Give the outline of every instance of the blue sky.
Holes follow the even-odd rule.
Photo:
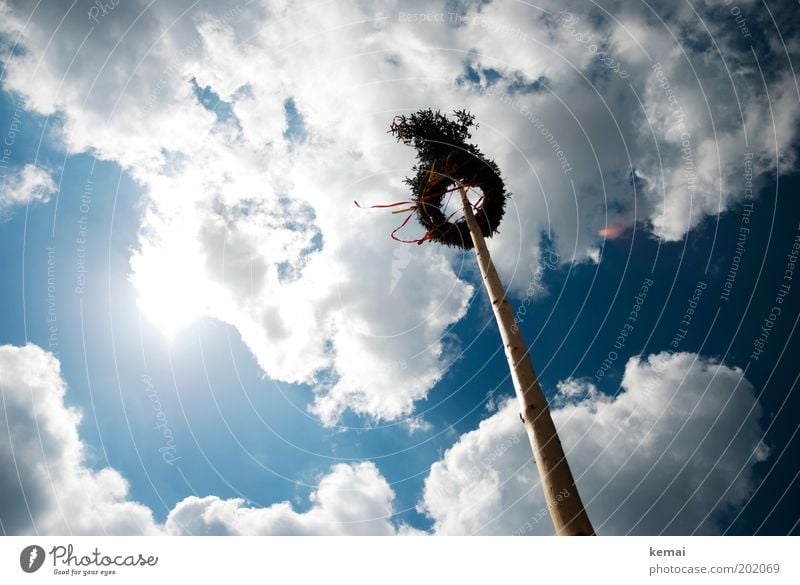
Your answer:
[[[8,427],[26,422],[13,397],[58,392],[31,372],[49,366],[40,353],[15,350],[32,343],[58,358],[66,393],[48,417],[68,421],[71,406],[83,412],[76,440],[82,452],[76,471],[114,469],[129,485],[92,524],[71,520],[68,512],[28,507],[27,520],[0,513],[5,532],[130,532],[129,512],[155,532],[335,533],[352,521],[367,532],[512,533],[541,507],[529,450],[514,422],[513,391],[496,326],[470,254],[423,245],[398,251],[388,235],[396,218],[352,207],[352,199],[380,204],[401,198],[413,153],[383,136],[393,115],[416,107],[473,108],[482,127],[475,139],[484,152],[497,158],[513,196],[492,253],[518,307],[527,307],[520,324],[545,391],[558,408],[582,496],[601,533],[797,534],[797,428],[797,283],[784,280],[788,254],[800,230],[795,138],[799,103],[783,51],[756,42],[764,82],[775,100],[758,104],[759,80],[689,79],[687,70],[718,57],[688,32],[679,45],[629,3],[618,7],[617,15],[640,40],[652,26],[647,54],[661,54],[691,125],[698,189],[687,203],[679,177],[687,166],[652,71],[610,21],[577,4],[569,11],[631,69],[633,79],[619,79],[556,25],[489,4],[463,7],[474,19],[464,28],[436,22],[410,24],[401,15],[436,12],[346,9],[338,26],[327,13],[295,21],[274,6],[155,9],[134,23],[139,8],[120,6],[89,32],[80,11],[53,34],[54,6],[34,14],[14,52],[4,51],[0,137],[19,119],[5,173],[22,178],[26,167],[43,169],[55,185],[19,183],[30,201],[14,202],[9,181],[0,214],[0,346],[10,346],[0,361]],[[555,34],[566,65],[510,54],[492,30],[513,34],[514,21],[534,35]],[[332,58],[340,81],[330,81],[309,65],[348,20],[370,23]],[[728,26],[713,30],[730,67],[751,70],[748,45]],[[566,178],[526,111],[537,112],[579,171]],[[237,521],[199,519],[193,508],[269,509],[276,517]],[[791,285],[758,360],[751,355],[783,281]],[[4,500],[9,510],[25,492],[47,491],[23,472]],[[646,405],[667,399],[658,413],[622,415],[621,393]],[[615,343],[646,281],[653,281],[622,347]],[[753,212],[744,195],[744,158],[755,152]],[[2,31],[5,48],[13,45],[27,9],[8,7],[15,19]],[[640,133],[621,116],[637,99],[650,126]],[[283,52],[253,32],[258,26],[299,43]],[[0,463],[20,469],[12,455],[25,438],[12,436]],[[596,451],[611,428],[633,439]],[[250,78],[265,63],[280,69],[279,81]],[[29,57],[42,60],[30,80],[15,61]],[[686,25],[687,14],[660,7],[667,23]],[[708,409],[709,396],[726,406],[724,425]],[[396,79],[423,72],[433,80],[414,87]],[[720,297],[733,264],[739,266],[727,300]],[[368,47],[392,57],[373,63],[361,54]],[[431,41],[438,30],[454,48],[450,54]],[[490,88],[500,87],[526,109],[502,101]],[[332,501],[325,497],[325,479],[342,489]],[[403,47],[403,35],[414,35],[423,49]],[[146,64],[127,76],[113,74],[131,63]],[[46,46],[50,34],[72,62]],[[752,6],[754,24],[774,27]],[[101,66],[91,51],[109,56],[112,66]],[[689,325],[682,324],[694,295],[696,303]],[[197,33],[204,48],[186,50]],[[229,41],[239,57],[225,62]],[[664,371],[648,358],[662,355]],[[153,43],[144,56],[136,44]]]

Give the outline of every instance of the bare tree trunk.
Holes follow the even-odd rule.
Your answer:
[[[496,270],[492,262],[484,239],[476,220],[465,189],[461,187],[461,196],[465,216],[471,235],[484,284],[488,293],[504,345],[517,397],[520,404],[524,425],[531,444],[551,518],[558,535],[594,535],[594,530],[584,508],[549,411],[547,400],[542,391],[527,350],[527,346],[515,322],[514,314]]]

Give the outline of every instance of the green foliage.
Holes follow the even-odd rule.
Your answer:
[[[496,232],[503,215],[507,194],[497,165],[490,159],[486,158],[476,146],[467,142],[471,137],[471,128],[477,128],[473,114],[463,110],[455,110],[453,120],[439,112],[427,108],[408,115],[395,116],[389,131],[398,141],[415,148],[417,152],[417,163],[414,167],[414,176],[405,178],[405,182],[411,187],[413,197],[416,202],[417,219],[428,231],[426,238],[448,245],[468,249],[473,246],[468,228],[463,218],[452,222],[444,214],[442,209],[444,198],[458,183],[468,188],[479,188],[483,194],[482,204],[475,209],[476,218],[484,236],[489,238]]]
[[[474,121],[474,115],[464,110],[455,110],[455,120],[451,120],[439,112],[428,109],[416,112],[407,116],[403,115],[395,117],[389,132],[395,135],[399,141],[415,147],[420,158],[425,159],[437,158],[443,151],[460,146],[467,149],[467,140],[471,138],[470,127],[477,127]]]

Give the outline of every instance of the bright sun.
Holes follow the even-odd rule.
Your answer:
[[[143,251],[133,256],[131,262],[133,273],[131,279],[138,291],[137,305],[145,317],[158,326],[171,341],[185,327],[204,314],[206,289],[203,283],[201,266],[196,266],[192,260],[198,257],[195,251],[186,249],[179,245],[161,246],[159,250]]]

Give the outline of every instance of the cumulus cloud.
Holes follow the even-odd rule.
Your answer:
[[[587,381],[571,379],[561,383],[552,413],[583,500],[598,534],[713,534],[725,528],[724,515],[744,503],[757,485],[754,464],[767,458],[768,450],[762,441],[761,408],[743,372],[690,353],[663,353],[643,359],[632,357],[626,365],[621,392],[614,396],[605,395]],[[481,422],[477,429],[463,435],[431,469],[419,508],[432,517],[438,534],[553,534],[527,437],[519,421],[517,401],[508,401],[497,413]]]
[[[328,534],[351,535],[391,535],[397,532],[391,521],[394,492],[372,462],[364,462],[356,464],[337,464],[321,480],[317,490],[311,495],[312,507],[307,512],[297,513],[287,501],[264,508],[246,507],[241,499],[222,500],[215,496],[186,498],[171,511],[166,523],[167,531],[172,534],[251,535],[311,535]]]
[[[464,315],[474,287],[456,270],[459,255],[430,246],[414,247],[401,272],[394,261],[398,244],[388,238],[398,216],[353,208],[352,201],[383,203],[407,197],[400,179],[411,171],[413,153],[385,135],[392,115],[419,108],[470,108],[481,122],[474,139],[501,167],[513,196],[500,235],[490,243],[500,273],[514,291],[526,290],[538,265],[545,234],[563,262],[601,261],[602,237],[641,225],[664,240],[678,240],[705,218],[722,212],[742,199],[744,158],[750,152],[756,176],[779,163],[784,170],[795,165],[791,152],[800,105],[787,67],[757,67],[734,22],[725,21],[723,6],[699,6],[702,23],[690,8],[659,1],[648,6],[619,2],[609,14],[581,3],[542,2],[539,10],[524,4],[473,3],[455,12],[451,2],[372,3],[348,2],[304,8],[293,1],[274,1],[242,5],[230,3],[184,13],[192,2],[120,4],[93,30],[78,53],[74,42],[93,26],[79,10],[64,17],[61,6],[9,3],[0,30],[25,48],[10,54],[2,87],[23,95],[27,106],[43,114],[60,113],[63,148],[119,162],[146,190],[146,211],[130,267],[142,310],[173,334],[192,319],[204,314],[234,325],[266,374],[275,379],[312,385],[317,395],[310,407],[325,424],[334,425],[346,410],[387,421],[407,416],[441,377],[455,350],[447,329]],[[758,47],[779,63],[783,46]],[[439,14],[440,19],[411,18],[415,14]]]
[[[297,534],[312,535],[335,534],[363,534],[382,535],[414,533],[414,529],[393,523],[395,493],[372,462],[338,464],[319,478],[319,484],[310,496],[311,508],[304,512],[296,512],[288,501],[263,508],[248,507],[243,500],[191,496],[177,503],[163,525],[156,523],[150,508],[128,499],[128,483],[119,472],[109,467],[94,472],[86,463],[86,449],[78,434],[79,411],[64,404],[66,387],[60,376],[60,364],[53,355],[32,344],[23,347],[0,346],[0,389],[2,393],[2,411],[0,417],[0,529],[7,535],[35,534],[118,535],[149,534]]]
[[[661,353],[644,360],[633,358],[627,363],[621,393],[614,397],[603,394],[588,382],[571,379],[561,383],[553,414],[588,512],[600,534],[663,534],[716,533],[723,515],[744,502],[755,487],[754,464],[768,456],[759,421],[761,409],[743,372],[688,353]],[[0,346],[0,382],[3,409],[0,426],[0,520],[4,534],[421,534],[418,530],[393,521],[395,493],[372,461],[336,465],[319,479],[308,510],[298,513],[288,501],[262,508],[249,506],[244,500],[189,496],[175,505],[163,525],[154,521],[151,509],[129,499],[127,482],[113,467],[94,471],[85,462],[85,448],[78,435],[79,411],[64,404],[65,385],[60,377],[58,359],[31,343],[24,347]],[[432,466],[419,508],[434,519],[435,534],[549,534],[551,529],[527,441],[519,423],[515,403],[509,400],[475,430],[467,433]]]
[[[49,199],[57,190],[56,185],[49,173],[40,167],[32,164],[26,164],[18,171],[7,176],[4,170],[0,170],[0,209],[0,217],[7,213],[12,206],[29,204],[35,202],[47,203]]]
[[[32,344],[22,347],[0,346],[0,389],[2,393],[2,412],[0,416],[0,498],[0,523],[5,534],[152,534],[158,532],[151,511],[145,506],[127,500],[128,483],[113,467],[95,471],[86,466],[86,451],[78,435],[79,411],[64,404],[66,387],[60,376],[60,364],[53,355]]]

